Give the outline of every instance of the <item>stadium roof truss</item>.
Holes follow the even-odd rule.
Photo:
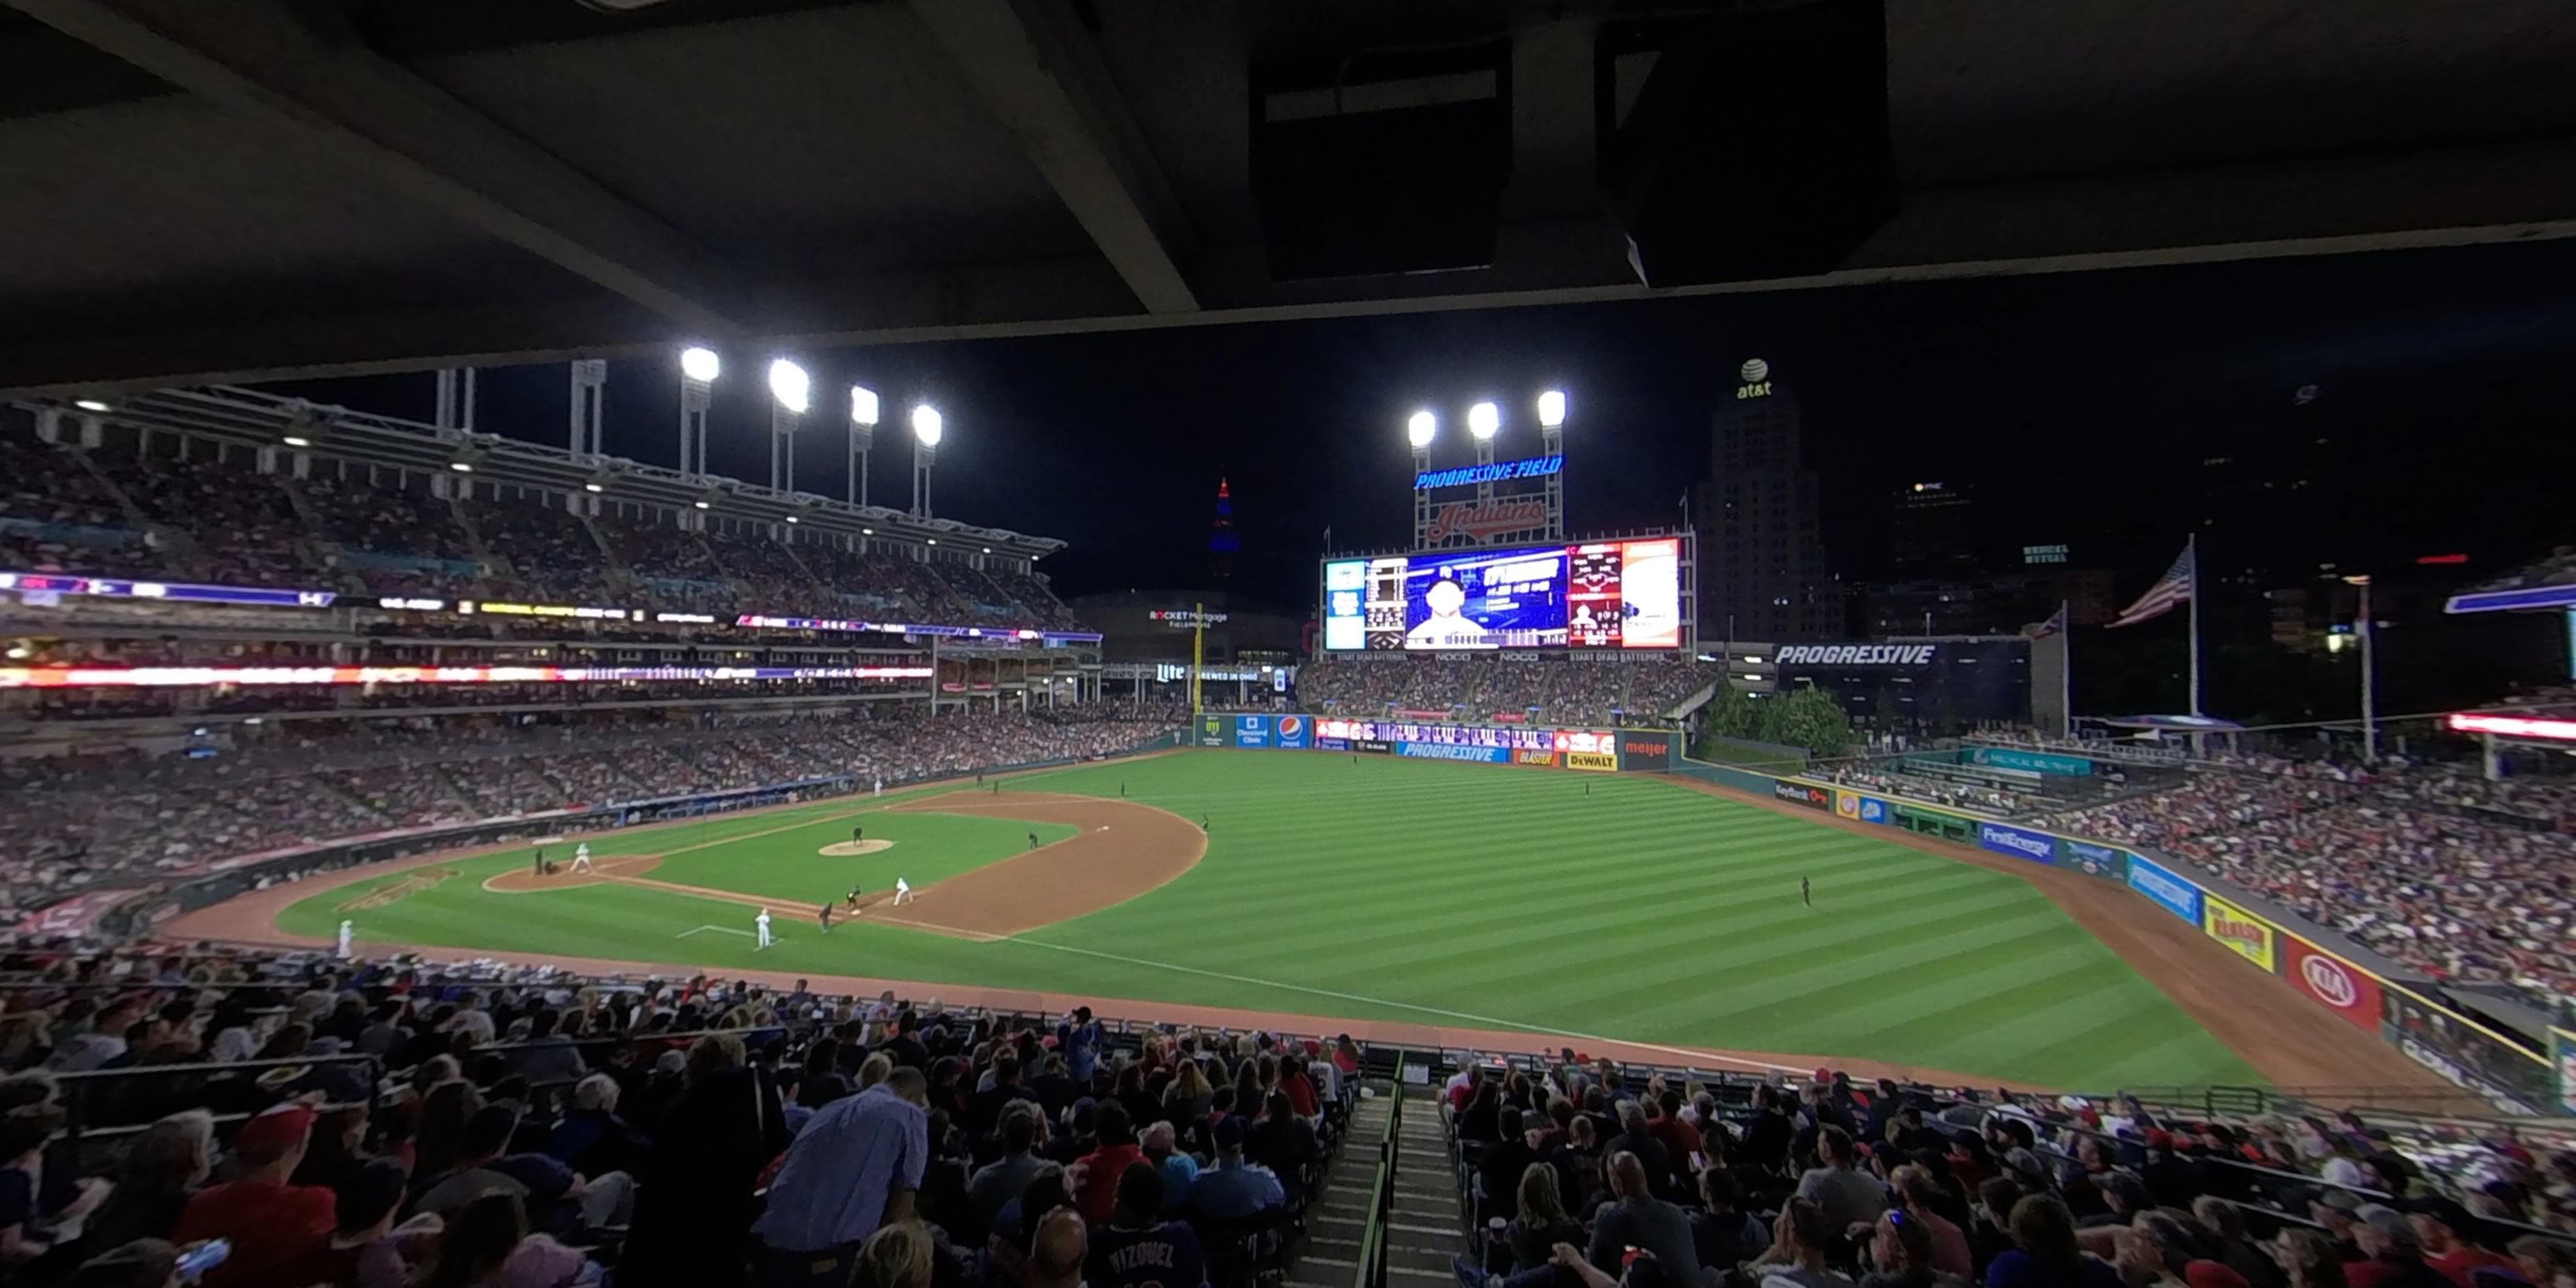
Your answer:
[[[1601,192],[1603,119],[1636,109],[1625,78],[1662,56],[1632,42],[1642,5],[1595,0],[1390,5],[1364,0],[305,0],[0,0],[0,352],[0,390],[49,393],[631,355],[681,344],[853,344],[1572,302],[2554,237],[2576,232],[2576,97],[2562,92],[2576,37],[2557,0],[2426,6],[2418,0],[2184,0],[2114,10],[2042,0],[1887,7],[1885,80],[1898,212],[1823,271],[1647,288]],[[1508,126],[1484,261],[1452,271],[1277,275],[1277,210],[1250,180],[1264,122],[1362,111],[1341,85],[1272,95],[1269,68],[1397,67],[1371,87],[1385,102],[1434,102],[1461,82],[1431,64],[1470,48],[1500,59],[1472,86]],[[1760,131],[1703,134],[1687,158],[1758,202],[1771,175],[1719,170]]]

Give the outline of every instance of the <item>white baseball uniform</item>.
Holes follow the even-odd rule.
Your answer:
[[[756,918],[756,929],[757,947],[764,949],[772,945],[771,920],[769,912],[763,908]]]
[[[338,956],[345,959],[352,956],[353,923],[345,918],[338,925]]]
[[[895,896],[891,903],[899,904],[909,901],[912,893],[907,881],[899,877],[895,884]]]
[[[592,866],[589,849],[586,842],[578,845],[570,868],[570,872],[583,872],[590,871]]]
[[[883,782],[880,776],[873,781],[873,795],[878,796],[882,796]]]

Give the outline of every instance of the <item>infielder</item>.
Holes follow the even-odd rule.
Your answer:
[[[773,945],[771,925],[771,917],[769,912],[764,906],[755,918],[757,949],[765,949]]]
[[[895,893],[891,903],[897,905],[912,901],[913,895],[912,889],[904,878],[899,877],[895,883]]]
[[[573,861],[568,870],[572,873],[582,873],[592,871],[592,866],[589,848],[585,841],[577,845]]]
[[[352,957],[353,924],[351,920],[345,919],[339,923],[337,951],[339,958],[346,959]]]
[[[827,902],[819,907],[820,932],[826,936],[830,933],[834,909],[832,904]]]

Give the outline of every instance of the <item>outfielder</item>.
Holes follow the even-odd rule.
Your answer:
[[[755,920],[756,928],[756,947],[763,950],[773,945],[771,926],[771,919],[769,911],[764,907],[759,912]]]
[[[344,960],[352,957],[353,922],[345,918],[339,923],[338,932],[337,955]]]
[[[894,897],[890,902],[896,906],[913,900],[913,893],[912,889],[904,878],[899,877],[895,883],[895,890]]]
[[[568,870],[572,873],[582,873],[592,871],[592,866],[589,848],[585,841],[577,845],[573,861]]]

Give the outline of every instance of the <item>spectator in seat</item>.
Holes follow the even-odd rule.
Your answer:
[[[569,1288],[592,1273],[583,1254],[542,1234],[530,1234],[520,1200],[513,1194],[494,1192],[481,1195],[459,1208],[444,1226],[427,1273],[418,1281],[418,1288]]]
[[[1588,1262],[1607,1276],[1621,1273],[1624,1248],[1634,1246],[1652,1253],[1665,1276],[1680,1284],[1702,1283],[1689,1221],[1679,1208],[1655,1196],[1646,1166],[1633,1152],[1621,1151],[1610,1156],[1607,1179],[1614,1198],[1597,1212],[1587,1253]]]
[[[2317,1231],[2286,1226],[2277,1234],[2274,1246],[2286,1288],[2347,1288],[2343,1262],[2331,1240]]]
[[[2366,1204],[2359,1209],[2353,1235],[2365,1258],[2344,1266],[2344,1275],[2351,1288],[2457,1288],[2455,1282],[2424,1260],[2422,1244],[2409,1217],[2393,1208],[2378,1204]]]
[[[1828,1266],[1828,1259],[1838,1240],[1820,1205],[1803,1198],[1793,1198],[1785,1204],[1774,1223],[1773,1243],[1760,1259],[1745,1268],[1745,1276],[1766,1288],[1851,1288],[1852,1279]]]
[[[1105,1227],[1090,1232],[1086,1279],[1087,1288],[1194,1288],[1206,1281],[1204,1252],[1194,1232],[1185,1222],[1161,1220],[1165,1194],[1161,1171],[1151,1163],[1139,1162],[1128,1165],[1117,1180],[1112,1218]]]
[[[314,1251],[335,1229],[335,1198],[331,1191],[317,1187],[296,1187],[287,1183],[305,1154],[314,1113],[303,1105],[289,1104],[252,1117],[235,1136],[233,1152],[239,1171],[235,1180],[207,1187],[188,1200],[171,1238],[180,1245],[221,1237],[232,1242],[231,1256],[203,1276],[204,1288],[265,1288],[280,1281],[281,1273]]]
[[[1869,1245],[1873,1270],[1859,1281],[1863,1288],[1957,1288],[1965,1282],[1956,1275],[1934,1268],[1934,1239],[1928,1227],[1910,1217],[1904,1209],[1891,1209],[1875,1223]]]
[[[1498,1138],[1485,1146],[1479,1161],[1483,1216],[1489,1219],[1510,1219],[1517,1215],[1518,1195],[1522,1179],[1530,1166],[1540,1161],[1538,1154],[1528,1145],[1523,1110],[1507,1106],[1499,1114]]]
[[[1537,1270],[1550,1264],[1555,1244],[1579,1244],[1585,1236],[1581,1225],[1568,1215],[1561,1198],[1556,1169],[1540,1161],[1525,1166],[1514,1189],[1516,1208],[1503,1233],[1512,1257],[1512,1271],[1516,1274]]]
[[[189,1110],[158,1120],[128,1142],[117,1166],[114,1191],[84,1226],[85,1239],[91,1248],[115,1248],[139,1239],[166,1239],[171,1235],[188,1201],[212,1172],[214,1121],[204,1110]]]
[[[1083,1271],[1086,1263],[1087,1232],[1080,1214],[1070,1209],[1056,1209],[1042,1218],[1032,1239],[1026,1263],[1026,1288],[1083,1288]]]
[[[852,1288],[931,1288],[935,1243],[924,1227],[915,1222],[882,1226],[859,1248],[856,1267],[849,1283]]]
[[[81,1264],[63,1284],[63,1288],[180,1288],[177,1266],[180,1250],[163,1239],[140,1239],[117,1245]]]
[[[993,1134],[1006,1106],[1014,1102],[1029,1099],[1031,1093],[1021,1085],[1021,1064],[1015,1055],[1005,1052],[996,1057],[991,1069],[991,1085],[979,1089],[973,1093],[966,1116],[966,1127],[970,1135],[980,1140]]]
[[[634,1226],[620,1265],[621,1287],[716,1288],[739,1283],[755,1207],[755,1179],[786,1145],[787,1136],[777,1097],[763,1069],[746,1065],[741,1040],[729,1034],[711,1034],[695,1040],[686,1055],[685,1089],[656,1122],[654,1144],[639,1190]]]
[[[2116,1171],[2100,1174],[2093,1180],[2106,1208],[2104,1212],[2082,1218],[2077,1225],[2079,1229],[2129,1226],[2133,1222],[2137,1213],[2151,1209],[2153,1205],[2144,1182],[2132,1174]]]
[[[1285,1204],[1285,1191],[1278,1177],[1267,1168],[1247,1162],[1244,1156],[1244,1127],[1239,1117],[1220,1120],[1212,1130],[1215,1154],[1213,1165],[1201,1174],[1193,1187],[1192,1210],[1200,1215],[1219,1221],[1242,1221]]]
[[[1898,1168],[1889,1176],[1906,1223],[1924,1230],[1931,1245],[1928,1265],[1936,1273],[1964,1278],[1974,1272],[1973,1258],[1967,1234],[1937,1208],[1949,1198],[1929,1169],[1920,1165],[1910,1164]],[[1894,1236],[1901,1240],[1911,1237],[1900,1233]]]
[[[1140,1143],[1145,1161],[1152,1164],[1161,1172],[1163,1180],[1163,1206],[1160,1214],[1168,1218],[1186,1211],[1199,1170],[1197,1160],[1190,1154],[1176,1148],[1177,1133],[1171,1121],[1157,1121],[1142,1134]]]
[[[1001,1157],[977,1170],[968,1181],[968,1205],[980,1223],[989,1228],[1003,1207],[1019,1196],[1049,1163],[1036,1152],[1043,1133],[1044,1118],[1034,1103],[1022,1099],[1007,1106],[999,1117],[996,1134],[1002,1150]]]
[[[1972,1213],[1974,1219],[1968,1231],[1972,1255],[1977,1272],[1980,1278],[2001,1254],[2015,1247],[2010,1228],[2011,1213],[2023,1193],[2015,1181],[2007,1176],[1995,1176],[1978,1183],[1977,1201]]]
[[[2109,1263],[2083,1254],[2077,1241],[2074,1218],[2062,1200],[2050,1194],[2034,1194],[2019,1199],[2011,1211],[2010,1225],[2015,1247],[2000,1254],[1986,1270],[1983,1288],[2122,1288],[2121,1274]]]
[[[2206,1249],[2212,1257],[2236,1271],[2253,1288],[2282,1288],[2282,1273],[2279,1267],[2248,1239],[2242,1216],[2235,1205],[2216,1196],[2203,1194],[2194,1200],[2188,1208],[2205,1233]]]
[[[1115,1100],[1107,1100],[1095,1106],[1096,1147],[1077,1161],[1084,1170],[1074,1202],[1088,1224],[1094,1227],[1106,1224],[1112,1216],[1117,1186],[1127,1167],[1143,1158],[1127,1109]]]
[[[897,1067],[884,1082],[818,1111],[788,1151],[770,1192],[767,1209],[753,1229],[764,1243],[765,1276],[774,1283],[840,1284],[847,1281],[861,1244],[882,1225],[911,1221],[930,1155],[927,1083],[919,1068]]]
[[[548,1154],[508,1154],[509,1143],[518,1126],[518,1111],[504,1102],[485,1106],[468,1122],[463,1143],[464,1156],[449,1174],[431,1179],[415,1205],[417,1211],[446,1215],[487,1192],[500,1191],[522,1199],[522,1213],[539,1229],[570,1232],[591,1226],[622,1224],[630,1186],[624,1175],[603,1176],[598,1186],[586,1185],[585,1178]]]
[[[314,1248],[285,1278],[285,1283],[326,1284],[339,1288],[402,1288],[411,1281],[414,1271],[393,1231],[406,1189],[406,1178],[400,1164],[392,1159],[376,1159],[362,1165],[335,1189],[335,1232]]]
[[[1603,1151],[1607,1157],[1627,1152],[1636,1156],[1658,1194],[1673,1192],[1676,1165],[1687,1167],[1686,1157],[1677,1164],[1674,1157],[1650,1131],[1643,1107],[1634,1100],[1622,1100],[1617,1103],[1616,1115],[1619,1131],[1604,1144]]]
[[[2471,1279],[2481,1271],[2516,1269],[2512,1260],[2465,1241],[2461,1233],[2476,1224],[2464,1209],[2448,1198],[2433,1196],[2410,1201],[2407,1205],[2426,1263],[2463,1288],[2472,1288]]]
[[[602,1176],[613,1172],[640,1173],[649,1151],[649,1141],[615,1113],[622,1093],[618,1084],[608,1073],[592,1073],[576,1084],[572,1109],[551,1133],[545,1152],[585,1176]]]
[[[1303,1184],[1308,1166],[1321,1159],[1321,1147],[1312,1125],[1296,1114],[1287,1095],[1273,1091],[1263,1105],[1260,1117],[1247,1129],[1246,1154],[1255,1161],[1269,1168],[1294,1190]]]
[[[1828,1125],[1818,1132],[1817,1148],[1824,1166],[1808,1170],[1800,1177],[1796,1196],[1818,1203],[1832,1230],[1840,1231],[1873,1221],[1888,1206],[1886,1187],[1874,1177],[1856,1169],[1853,1139],[1842,1128]]]

